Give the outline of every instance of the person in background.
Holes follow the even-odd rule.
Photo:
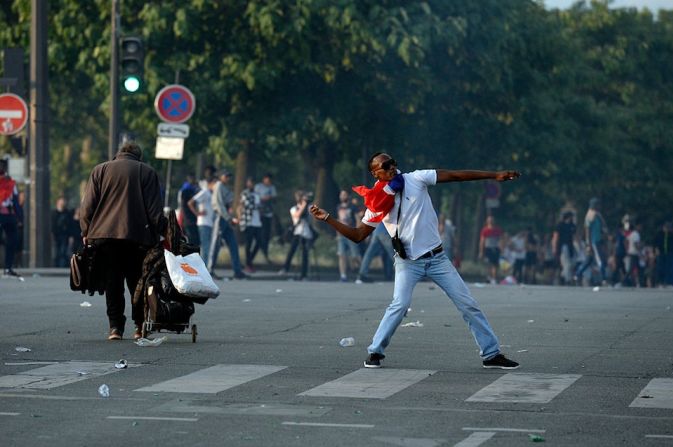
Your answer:
[[[215,213],[214,219],[213,234],[211,241],[210,255],[207,264],[208,269],[211,275],[215,279],[224,279],[218,275],[214,271],[220,251],[221,241],[224,241],[229,249],[232,267],[234,274],[234,279],[246,279],[248,276],[242,271],[239,254],[238,243],[235,235],[233,226],[238,224],[238,220],[232,215],[232,205],[234,198],[233,192],[229,188],[228,184],[231,178],[230,172],[224,169],[219,176],[219,181],[216,182],[213,189],[212,206]]]
[[[575,244],[576,226],[573,220],[574,214],[568,210],[562,213],[562,219],[557,225],[553,233],[551,243],[554,257],[558,262],[560,266],[560,280],[562,285],[570,284],[573,276],[573,268],[575,264]]]
[[[589,201],[589,208],[585,216],[584,227],[584,238],[586,245],[585,251],[586,255],[585,261],[579,266],[575,276],[576,282],[581,282],[585,271],[595,262],[600,272],[600,282],[604,284],[606,275],[606,263],[607,259],[606,252],[606,243],[604,235],[608,231],[607,226],[603,217],[599,210],[599,199],[594,197]]]
[[[524,269],[524,282],[527,284],[536,284],[536,271],[538,263],[539,240],[533,231],[533,228],[529,226],[526,230],[526,253]]]
[[[384,278],[388,281],[393,278],[393,268],[392,264],[394,256],[394,252],[391,243],[391,239],[383,225],[378,225],[370,237],[370,241],[361,262],[357,278],[355,282],[357,284],[372,282],[368,275],[369,271],[369,267],[372,261],[377,255],[381,256],[383,266]]]
[[[438,219],[439,223],[439,231],[442,238],[442,244],[447,255],[452,262],[454,258],[454,249],[456,233],[456,228],[453,224],[450,218],[446,217],[442,214],[440,214]]]
[[[489,275],[488,279],[491,284],[497,284],[497,277],[500,258],[503,233],[502,229],[496,225],[494,216],[488,216],[486,220],[485,224],[480,233],[479,252],[479,258],[488,260],[489,267]]]
[[[80,223],[80,218],[81,212],[79,206],[73,210],[72,221],[71,219],[69,229],[71,244],[69,251],[71,253],[75,253],[82,248],[82,239]]]
[[[56,202],[55,209],[52,210],[51,217],[51,229],[54,245],[54,256],[53,265],[56,267],[68,267],[69,263],[69,255],[70,239],[72,235],[71,224],[73,217],[73,212],[65,206],[67,203],[65,197],[59,197]]]
[[[526,241],[527,235],[526,231],[521,231],[510,239],[508,246],[509,248],[513,264],[512,271],[512,275],[516,280],[516,282],[520,284],[524,282],[524,268],[526,257]]]
[[[284,275],[290,270],[292,259],[298,247],[301,246],[302,251],[301,268],[299,280],[305,280],[308,275],[309,256],[312,243],[314,237],[313,232],[308,220],[308,207],[311,199],[310,195],[301,190],[297,190],[294,195],[296,204],[290,209],[290,213],[293,225],[292,240],[283,268],[278,273]]]
[[[256,272],[253,263],[255,257],[261,246],[261,234],[262,230],[261,209],[261,198],[255,191],[254,187],[255,183],[251,177],[246,178],[246,188],[242,191],[238,209],[239,227],[245,239],[245,246],[246,264],[244,270],[248,274]]]
[[[262,227],[260,237],[260,248],[268,264],[272,264],[269,255],[269,246],[271,238],[274,218],[274,207],[277,194],[276,188],[273,182],[273,178],[271,173],[267,173],[262,177],[262,182],[255,185],[255,192],[260,196],[261,204],[261,215]]]
[[[212,231],[214,223],[214,213],[212,205],[212,189],[215,183],[215,179],[212,175],[210,183],[205,179],[200,182],[199,186],[200,188],[199,192],[190,199],[187,204],[192,213],[196,215],[196,223],[199,234],[200,246],[200,255],[206,264],[209,259],[212,236]]]
[[[641,285],[640,279],[641,275],[640,257],[641,245],[641,236],[638,228],[633,226],[629,215],[628,214],[623,217],[624,234],[626,241],[626,257],[624,258],[624,262],[626,274],[625,283],[634,287],[640,287]]]
[[[23,215],[22,208],[19,202],[19,195],[16,183],[9,175],[8,170],[9,168],[7,159],[0,159],[0,230],[4,231],[5,239],[4,276],[20,278],[19,274],[13,270],[13,264],[15,256],[15,252],[18,241],[18,234],[19,222],[23,222]]]
[[[655,237],[655,250],[656,260],[657,282],[660,287],[673,286],[673,224],[670,220],[666,220],[662,225]]]
[[[356,269],[360,262],[360,254],[359,249],[355,243],[337,232],[336,238],[337,244],[338,265],[341,282],[348,282],[349,260],[351,268]],[[350,194],[347,190],[341,190],[339,194],[339,203],[336,208],[336,215],[338,220],[342,223],[348,226],[355,226],[358,209],[351,203]]]
[[[167,221],[163,213],[159,178],[156,171],[142,161],[142,150],[138,144],[132,141],[123,143],[114,159],[94,167],[90,176],[82,199],[80,224],[84,245],[90,244],[95,247],[97,266],[104,274],[106,303],[110,329],[107,340],[120,340],[123,336],[126,319],[124,312],[125,308],[124,287],[126,282],[132,297],[142,273],[143,262],[148,249],[156,245],[166,229]],[[140,299],[132,308],[132,318],[135,324],[134,340],[142,337],[141,327],[144,321],[144,303]]]
[[[200,243],[196,216],[189,207],[188,203],[196,194],[199,190],[195,175],[189,174],[178,192],[178,201],[181,219],[180,220],[181,226],[190,244],[198,246],[201,244]]]

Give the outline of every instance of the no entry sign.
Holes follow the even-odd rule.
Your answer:
[[[0,94],[0,135],[12,135],[21,131],[26,124],[28,119],[28,108],[26,102],[20,97],[11,93]]]
[[[155,98],[154,106],[157,113],[164,122],[173,123],[182,123],[188,120],[194,112],[196,103],[194,96],[188,88],[178,84],[173,84],[165,87],[160,90]]]

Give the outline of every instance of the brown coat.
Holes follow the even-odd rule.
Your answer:
[[[158,174],[147,164],[140,162],[138,157],[130,153],[120,153],[112,160],[95,166],[89,179],[81,205],[81,217],[80,224],[82,231],[82,236],[88,239],[119,239],[135,241],[144,246],[150,246],[157,243],[160,235],[165,229],[166,220],[163,213]]]

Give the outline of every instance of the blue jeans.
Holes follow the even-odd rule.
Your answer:
[[[200,243],[200,254],[206,265],[209,261],[210,251],[211,246],[212,232],[213,227],[208,225],[199,225],[198,228]]]
[[[372,261],[376,256],[381,255],[383,264],[384,278],[389,279],[392,275],[392,261],[394,254],[390,241],[390,237],[386,234],[382,237],[374,233],[372,239],[363,256],[360,268],[358,273],[360,277],[366,277],[369,272],[369,267]]]
[[[499,342],[490,325],[462,279],[444,252],[429,258],[415,260],[405,259],[395,256],[395,279],[393,300],[386,310],[367,352],[383,354],[395,331],[401,322],[406,311],[410,307],[413,289],[420,280],[427,277],[434,281],[447,295],[462,314],[480,350],[481,359],[490,359],[500,352]]]
[[[211,240],[210,254],[207,266],[210,272],[212,272],[215,266],[218,257],[221,244],[221,241],[224,240],[230,252],[232,267],[235,274],[238,275],[242,273],[239,255],[238,245],[233,228],[231,226],[224,218],[217,217],[213,229],[213,236]]]

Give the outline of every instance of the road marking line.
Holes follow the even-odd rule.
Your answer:
[[[18,393],[0,393],[0,398],[8,398],[31,399],[56,400],[72,401],[89,400],[100,400],[100,397],[83,397],[69,396],[47,395],[24,394]],[[146,401],[149,399],[139,398],[115,398],[115,400],[134,401]]]
[[[120,420],[144,420],[163,421],[167,421],[190,422],[194,422],[198,421],[198,418],[186,418],[164,417],[160,417],[138,416],[107,416],[107,419]]]
[[[121,371],[114,367],[115,361],[105,362],[73,361],[52,364],[39,368],[28,370],[17,374],[7,375],[0,377],[0,388],[52,389],[58,387],[85,380]],[[136,364],[128,367],[137,367],[142,365]]]
[[[368,398],[384,399],[428,377],[437,371],[427,370],[412,370],[392,369],[388,368],[373,370],[362,368],[335,380],[326,383],[299,394],[300,396]]]
[[[288,368],[284,366],[260,365],[216,365],[211,367],[200,370],[187,375],[134,390],[145,392],[161,392],[194,393],[214,394],[266,376]]]
[[[10,412],[0,412],[0,416],[17,416],[21,414],[22,413]]]
[[[445,439],[416,438],[400,437],[375,436],[371,438],[376,441],[379,441],[387,445],[393,445],[403,447],[436,447],[447,444]]]
[[[673,435],[645,435],[646,438],[656,438],[669,439],[673,439]]]
[[[496,433],[494,432],[475,432],[470,434],[467,438],[456,444],[454,447],[476,447],[482,444],[492,438]]]
[[[467,431],[477,431],[500,432],[514,432],[537,433],[544,433],[547,431],[543,429],[526,429],[504,428],[487,428],[467,427],[463,427],[462,430]]]
[[[4,365],[9,366],[13,366],[32,365],[47,365],[56,364],[60,362],[42,361],[33,361],[31,362],[5,362]]]
[[[673,378],[654,378],[647,384],[630,405],[630,407],[645,408],[654,408],[673,409]]]
[[[489,385],[483,388],[466,400],[468,402],[499,402],[522,403],[547,403],[579,379],[582,375],[565,374],[519,373],[507,373]]]
[[[323,427],[346,428],[374,428],[376,425],[368,424],[349,424],[327,423],[323,423],[301,422],[292,422],[286,421],[281,423],[283,425],[296,426],[304,426]]]

